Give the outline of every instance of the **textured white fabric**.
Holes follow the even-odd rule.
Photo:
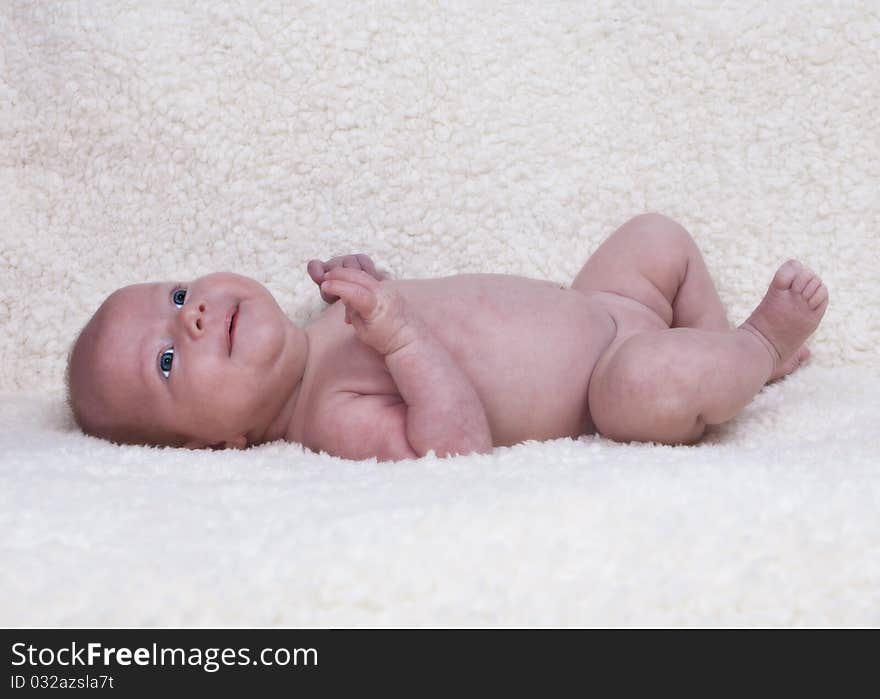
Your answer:
[[[0,4],[0,325],[0,624],[321,625],[880,624],[880,354],[880,241],[880,3],[621,3],[326,3],[138,2],[84,2]],[[763,392],[737,419],[692,448],[622,445],[595,437],[515,446],[489,456],[383,464],[346,462],[280,442],[237,454],[115,447],[74,430],[60,394],[67,348],[106,294],[123,284],[232,270],[264,282],[298,323],[324,307],[304,269],[308,258],[364,251],[400,278],[480,271],[510,273],[569,282],[603,238],[632,214],[658,210],[681,221],[697,239],[733,320],[741,321],[761,297],[776,265],[792,255],[817,269],[830,287],[831,303],[806,369]]]

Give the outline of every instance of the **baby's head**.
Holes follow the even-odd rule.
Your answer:
[[[120,443],[190,447],[239,447],[266,441],[268,432],[277,432],[280,420],[289,412],[291,396],[302,377],[308,353],[308,336],[287,317],[269,291],[256,280],[232,273],[216,273],[185,283],[163,282],[126,286],[109,295],[80,333],[68,357],[67,382],[69,402],[77,423],[86,433]]]

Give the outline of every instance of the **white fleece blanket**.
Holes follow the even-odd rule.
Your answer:
[[[0,625],[880,625],[880,313],[880,129],[880,4],[662,2],[330,2],[260,3],[97,0],[81,3],[0,3],[0,356]],[[598,437],[519,445],[489,455],[383,464],[349,462],[278,442],[241,452],[197,452],[114,446],[75,431],[61,395],[66,352],[77,332],[108,293],[123,284],[233,270],[264,282],[298,323],[323,306],[304,268],[309,258],[364,251],[400,278],[498,271],[569,282],[600,241],[628,217],[649,209],[680,219],[698,241],[733,320],[741,321],[761,297],[776,265],[793,255],[819,270],[831,290],[831,303],[806,369],[763,391],[742,414],[693,448],[617,444]]]

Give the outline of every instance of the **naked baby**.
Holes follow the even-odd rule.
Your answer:
[[[615,440],[692,445],[709,426],[725,422],[740,412],[766,383],[792,372],[810,355],[804,343],[821,322],[829,296],[818,275],[793,259],[778,268],[762,301],[744,323],[732,328],[695,241],[682,226],[659,214],[643,214],[622,225],[592,255],[568,287],[552,282],[502,274],[467,274],[425,280],[394,280],[377,271],[364,255],[310,262],[307,269],[326,301],[337,301],[302,328],[293,324],[264,286],[244,276],[220,272],[185,283],[136,284],[113,292],[80,333],[68,359],[68,389],[73,414],[83,431],[115,442],[205,448],[240,448],[282,439],[345,458],[389,460],[490,451],[496,446],[598,433]]]

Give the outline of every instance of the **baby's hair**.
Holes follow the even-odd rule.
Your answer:
[[[68,350],[64,379],[65,401],[78,428],[86,435],[104,439],[119,445],[131,444],[155,446],[181,446],[185,440],[183,436],[163,429],[142,430],[137,424],[113,422],[101,426],[88,416],[82,403],[82,395],[74,395],[72,377],[73,355],[88,325],[87,323],[79,332]]]

